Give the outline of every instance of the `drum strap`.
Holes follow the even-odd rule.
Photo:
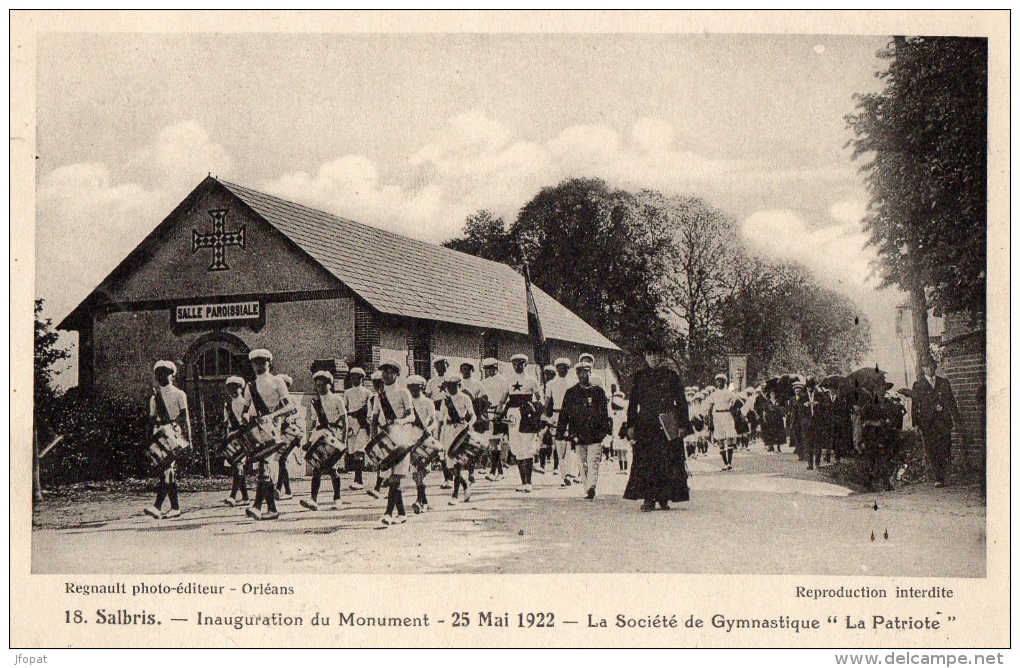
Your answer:
[[[386,418],[387,422],[391,424],[396,422],[397,418],[395,411],[391,404],[384,389],[379,395],[380,404],[382,411]]]
[[[226,405],[226,411],[230,425],[232,430],[237,430],[241,429],[241,425],[239,421],[232,408],[232,400],[227,398]]]
[[[424,430],[426,428],[424,422],[421,417],[416,407],[412,406],[413,416],[414,414],[414,420],[413,424]]]
[[[170,424],[173,420],[169,417],[169,412],[162,394],[158,386],[155,390],[154,394],[157,417],[160,425]]]
[[[249,392],[257,413],[259,416],[266,415],[271,412],[264,400],[259,393],[255,382],[248,383]]]
[[[319,428],[330,428],[338,426],[330,423],[326,415],[321,399],[317,397],[312,401],[316,414]]]
[[[448,395],[445,399],[448,414],[451,424],[459,424],[463,422],[463,419],[454,404],[451,396]]]

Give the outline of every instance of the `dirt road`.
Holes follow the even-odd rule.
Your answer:
[[[621,499],[626,479],[615,462],[604,463],[595,502],[586,501],[579,487],[559,488],[559,477],[537,475],[533,494],[515,493],[516,471],[508,470],[505,481],[476,483],[470,505],[447,506],[449,491],[439,490],[440,474],[430,476],[432,509],[400,526],[385,528],[379,521],[385,502],[345,488],[342,510],[313,513],[297,505],[308,489],[308,480],[295,480],[295,500],[282,502],[280,520],[259,523],[220,503],[228,488],[182,495],[183,516],[173,520],[153,520],[140,513],[152,498],[138,495],[77,504],[55,498],[36,508],[33,537],[33,573],[548,573],[552,572],[822,574],[983,577],[985,573],[985,509],[978,494],[970,489],[915,486],[889,493],[854,494],[805,469],[793,454],[737,453],[734,472],[719,472],[716,456],[692,460],[692,501],[669,510],[641,514],[638,503]],[[404,492],[409,508],[414,490]],[[330,495],[327,481],[320,499]]]

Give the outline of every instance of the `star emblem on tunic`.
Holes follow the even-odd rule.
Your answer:
[[[522,386],[520,382],[516,382],[512,387],[513,391],[518,391],[522,390]]]

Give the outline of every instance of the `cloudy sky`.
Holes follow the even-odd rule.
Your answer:
[[[859,222],[868,200],[848,151],[844,116],[853,110],[853,94],[878,90],[876,52],[888,42],[885,37],[725,35],[116,35],[64,33],[39,38],[37,80],[37,294],[47,300],[47,315],[61,319],[208,173],[357,220],[437,243],[458,233],[467,214],[484,207],[510,217],[542,187],[572,176],[596,176],[625,188],[651,187],[670,193],[700,195],[737,218],[747,243],[763,255],[801,261],[824,283],[853,297],[872,321],[875,349],[867,362],[902,371],[899,343],[892,334],[897,293],[874,290]]]

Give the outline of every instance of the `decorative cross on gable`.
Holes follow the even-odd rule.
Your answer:
[[[208,267],[208,271],[224,271],[230,269],[225,260],[225,249],[229,246],[245,247],[245,225],[241,225],[237,231],[225,232],[225,219],[228,213],[228,209],[216,209],[208,212],[213,219],[213,231],[209,233],[199,233],[198,229],[193,229],[192,244],[193,254],[204,247],[213,249],[213,263]]]

